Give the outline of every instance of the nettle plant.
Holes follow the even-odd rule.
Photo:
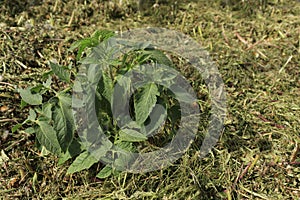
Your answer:
[[[180,118],[180,107],[173,93],[167,88],[156,83],[141,84],[136,91],[120,91],[118,92],[130,92],[129,110],[131,121],[127,124],[123,124],[123,127],[119,127],[115,120],[111,107],[111,100],[118,104],[123,103],[120,99],[112,100],[112,98],[117,81],[125,74],[137,65],[147,67],[147,64],[161,64],[167,66],[173,66],[172,61],[168,58],[164,52],[153,48],[148,43],[139,43],[137,48],[103,65],[100,62],[99,65],[91,65],[98,62],[106,56],[105,49],[97,47],[100,45],[104,48],[107,41],[115,35],[112,31],[96,31],[91,37],[77,41],[70,46],[70,51],[77,49],[77,60],[88,68],[91,66],[103,67],[100,74],[88,73],[86,78],[97,75],[101,76],[97,85],[96,93],[94,96],[95,109],[99,125],[108,139],[113,145],[130,152],[150,151],[160,146],[162,146],[170,140],[175,132]],[[83,143],[76,128],[76,125],[72,108],[72,91],[76,91],[80,87],[73,77],[77,77],[79,73],[77,67],[67,66],[62,66],[56,63],[49,62],[51,70],[46,73],[45,82],[23,89],[18,89],[21,97],[21,107],[29,106],[29,116],[24,122],[13,127],[13,132],[22,126],[30,127],[25,131],[36,135],[36,144],[44,156],[50,152],[59,157],[58,165],[64,164],[68,160],[73,160],[67,171],[70,174],[89,168],[94,164],[100,161],[94,157]],[[97,175],[98,178],[103,178],[120,173],[108,162]],[[159,73],[159,70],[155,76],[166,80],[171,86],[174,81],[176,74],[168,73]],[[100,155],[104,156],[113,147],[108,143],[100,148]],[[126,165],[127,161],[121,158],[115,160],[118,165]],[[162,122],[164,122],[163,131],[158,131],[158,135],[148,135],[157,129],[162,130]],[[142,131],[134,128],[137,124],[144,125],[145,129]],[[156,118],[150,120],[149,115],[157,112]],[[127,85],[131,84],[129,79],[124,79]],[[62,89],[58,88],[57,84],[65,86]],[[53,80],[59,81],[54,83]]]

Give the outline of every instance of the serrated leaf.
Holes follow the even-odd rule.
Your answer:
[[[120,148],[127,151],[131,152],[135,152],[136,151],[136,147],[134,146],[132,142],[122,141],[123,140],[118,140],[116,141],[115,142],[115,146],[118,148],[116,149]]]
[[[27,89],[19,89],[20,96],[22,97],[22,100],[31,105],[38,105],[42,104],[42,100],[43,100],[41,95],[39,94],[34,94],[32,93],[30,88],[25,88]]]
[[[106,165],[96,176],[98,178],[103,179],[109,177],[112,173],[112,168],[110,166]]]
[[[104,73],[102,77],[103,79],[104,87],[103,96],[110,102],[111,102],[111,98],[113,93],[113,87],[114,87],[112,79],[107,75],[105,74]]]
[[[73,139],[73,140],[69,147],[67,151],[61,155],[58,161],[58,165],[61,165],[71,158],[76,156],[80,154],[84,149],[80,142],[76,139]]]
[[[83,40],[79,40],[74,42],[73,42],[69,48],[68,51],[72,51],[79,47],[81,45],[82,41]]]
[[[61,151],[61,148],[59,143],[57,139],[56,133],[53,127],[46,122],[44,121],[37,120],[38,127],[36,129],[36,136],[40,144],[46,147],[46,149],[53,153],[57,155],[59,155]]]
[[[76,58],[78,60],[80,59],[82,54],[86,48],[89,48],[97,46],[100,42],[105,40],[115,35],[114,34],[112,31],[103,30],[99,31],[98,30],[94,32],[91,37],[80,40],[73,43],[69,49],[69,51],[73,51],[74,49],[78,48],[78,50]]]
[[[143,134],[135,130],[131,129],[122,129],[121,131],[120,129],[119,135],[119,139],[123,141],[134,142],[139,142],[147,140],[147,137]]]
[[[107,101],[111,103],[112,95],[113,95],[114,85],[112,80],[107,74],[103,73],[102,76],[101,80],[99,82],[98,87],[99,87],[98,89],[101,94]]]
[[[69,69],[66,68],[57,64],[51,62],[49,63],[51,68],[54,73],[54,74],[58,76],[60,80],[65,81],[69,83],[70,81],[70,73]]]
[[[64,93],[58,93],[57,96],[59,100],[58,102],[58,106],[55,107],[53,113],[54,128],[57,133],[57,137],[61,147],[64,153],[67,150],[71,142],[72,142],[75,129],[75,124],[74,120],[71,106],[72,102],[72,100],[70,96]]]
[[[72,139],[68,133],[67,128],[67,123],[62,111],[58,106],[56,106],[53,112],[53,117],[54,125],[53,125],[55,132],[56,130],[57,138],[58,140],[63,152],[65,152],[67,149],[71,139]]]
[[[143,124],[148,117],[156,103],[157,99],[157,97],[159,94],[156,84],[152,83],[150,83],[143,87],[141,92],[136,95],[134,99],[134,104],[136,120],[138,124]]]
[[[67,171],[67,174],[69,174],[81,171],[89,168],[94,164],[98,162],[98,160],[94,158],[92,154],[89,153],[91,152],[85,151],[79,155],[70,166]]]
[[[78,51],[76,58],[78,60],[79,60],[82,54],[86,48],[90,48],[98,45],[99,43],[100,42],[96,39],[92,38],[87,38],[85,39],[84,39],[79,42]]]
[[[103,41],[109,38],[114,36],[115,35],[113,31],[105,30],[99,30],[95,31],[92,35],[93,38],[97,38],[98,40]]]
[[[163,64],[170,67],[174,65],[173,64],[171,60],[161,51],[156,49],[146,49],[148,50],[144,50],[143,53],[150,56],[150,58],[151,58],[158,62],[156,63]]]

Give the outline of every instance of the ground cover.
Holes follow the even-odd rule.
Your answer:
[[[4,199],[23,199],[30,198],[57,199],[61,198],[80,199],[262,199],[300,199],[299,149],[300,89],[299,69],[300,59],[300,4],[296,1],[238,1],[234,2],[182,1],[165,1],[154,7],[139,13],[136,1],[83,1],[78,0],[64,1],[5,1],[0,1],[1,8],[0,23],[0,125],[0,159],[0,197]],[[90,36],[94,31],[106,29],[119,32],[141,27],[162,27],[182,32],[192,37],[208,51],[218,67],[223,79],[227,94],[227,116],[221,136],[215,148],[204,159],[199,159],[197,152],[200,148],[197,140],[185,155],[172,166],[162,170],[143,174],[122,173],[118,176],[101,179],[95,178],[98,171],[103,167],[101,163],[93,165],[91,169],[70,175],[65,175],[70,162],[58,167],[58,158],[50,154],[43,156],[41,151],[35,146],[35,135],[24,131],[26,127],[12,133],[12,127],[26,119],[30,106],[20,108],[21,98],[16,88],[24,88],[44,81],[41,75],[50,69],[49,62],[51,60],[67,67],[70,63],[77,67],[76,53],[67,50],[73,42]],[[190,76],[189,79],[194,87],[204,87],[196,77]],[[209,108],[209,104],[203,103],[203,108]],[[184,65],[183,61],[177,60],[178,64]]]

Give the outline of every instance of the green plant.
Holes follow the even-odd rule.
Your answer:
[[[96,31],[90,38],[82,39],[72,44],[70,51],[77,49],[77,59],[88,71],[86,79],[100,78],[97,84],[96,94],[94,99],[96,112],[99,124],[105,135],[107,140],[102,140],[102,145],[100,149],[100,157],[104,157],[108,151],[112,151],[112,145],[130,152],[137,152],[143,147],[149,150],[162,143],[149,134],[159,128],[166,119],[167,135],[165,138],[170,138],[176,128],[176,125],[180,116],[180,109],[178,103],[173,94],[168,88],[172,86],[176,77],[176,73],[165,72],[161,69],[156,70],[154,74],[148,70],[150,65],[155,66],[158,64],[172,66],[172,62],[162,51],[154,49],[148,43],[141,43],[134,46],[131,51],[112,60],[110,54],[115,50],[110,48],[109,42],[114,34],[110,31]],[[71,158],[75,158],[66,173],[74,173],[89,168],[100,160],[94,157],[80,139],[75,129],[75,120],[72,111],[72,100],[71,91],[76,91],[82,87],[81,83],[70,78],[80,76],[75,67],[70,66],[66,67],[50,62],[51,71],[47,72],[45,82],[25,89],[19,89],[22,100],[21,107],[29,106],[29,116],[24,122],[13,127],[14,132],[23,125],[29,126],[27,132],[34,133],[36,137],[36,143],[42,150],[46,150],[58,156],[59,160],[58,164],[62,164]],[[124,101],[119,99],[115,100],[113,97],[115,88],[119,88],[120,98],[130,97],[129,105],[130,117],[121,127],[117,124],[112,113],[111,106],[112,100],[116,104]],[[130,91],[130,87],[125,87],[132,84],[129,78],[122,78],[127,73],[131,71],[135,66],[139,66],[137,71],[152,76],[164,81],[168,84],[163,86],[151,81],[148,83],[142,78],[136,84],[136,91]],[[116,172],[110,162],[98,173],[97,177],[104,178]],[[130,161],[130,157],[123,157],[117,154],[118,158],[115,162],[118,165],[123,165]],[[64,89],[54,89],[52,80],[57,80],[57,76],[60,84],[64,85]],[[154,113],[156,117],[150,120],[149,115]],[[93,67],[98,68],[97,74],[93,72]],[[150,135],[152,139],[151,142],[147,140]],[[84,52],[87,56],[83,58]],[[118,82],[119,87],[115,86]],[[163,131],[159,134],[163,135]],[[129,46],[132,44],[125,44]]]

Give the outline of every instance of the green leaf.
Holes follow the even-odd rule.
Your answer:
[[[19,129],[21,126],[22,128],[22,124],[17,124],[13,126],[11,130],[12,132],[13,133]]]
[[[36,117],[36,114],[34,110],[32,109],[29,110],[29,115],[27,119],[27,120],[31,121],[35,121]]]
[[[97,38],[98,40],[103,41],[109,38],[114,36],[115,35],[113,31],[105,30],[99,30],[95,31],[92,35],[93,38]]]
[[[54,128],[45,121],[43,121],[37,120],[38,127],[36,129],[36,135],[38,140],[40,144],[46,147],[46,149],[53,153],[57,155],[59,155],[61,151],[60,145],[57,139],[55,130],[54,129]]]
[[[174,96],[174,98],[175,98],[179,101],[181,101],[187,103],[194,103],[192,102],[196,101],[195,97],[194,97],[184,88],[183,88],[177,84],[174,84],[169,88],[171,92],[168,91],[168,94],[172,96]]]
[[[126,166],[129,166],[132,162],[134,158],[134,154],[130,153],[125,153],[122,151],[116,153],[117,157],[112,165],[115,170],[115,168],[122,171],[126,169]]]
[[[30,127],[24,130],[24,132],[28,134],[33,134],[37,131],[32,127]]]
[[[122,141],[123,140],[119,140],[115,141],[115,146],[118,148],[116,149],[121,148],[123,150],[129,151],[130,152],[134,152],[136,151],[136,147],[134,146],[132,142]]]
[[[42,104],[42,96],[39,94],[34,94],[31,92],[31,88],[27,88],[25,89],[19,89],[20,96],[22,97],[22,100],[31,105],[38,105]]]
[[[113,92],[114,85],[112,80],[108,75],[104,74],[103,73],[102,79],[103,77],[104,88],[103,95],[110,103],[111,101],[111,100]]]
[[[73,91],[76,92],[80,93],[83,92],[82,83],[80,81],[76,80],[75,79],[73,86]]]
[[[96,176],[98,178],[103,179],[109,177],[112,173],[112,168],[110,166],[106,165]]]
[[[36,114],[34,110],[30,108],[29,113],[29,114],[26,120],[24,120],[22,124],[25,124],[29,122],[34,122],[36,118],[37,115]],[[35,109],[38,110],[38,108]]]
[[[57,138],[58,140],[63,152],[66,152],[72,138],[68,133],[67,128],[67,123],[62,111],[58,106],[56,106],[53,112],[53,121],[54,121],[53,125],[55,132],[56,130]],[[73,135],[72,133],[71,135]]]
[[[26,105],[27,107],[27,103],[22,99],[21,98],[20,108],[23,109]]]
[[[76,60],[79,60],[84,49],[84,48],[88,46],[89,43],[90,45],[90,40],[89,38],[87,39],[83,39],[76,41],[75,42],[71,44],[70,48],[67,50],[71,51],[75,50],[77,48],[79,49],[77,53],[76,59],[77,57],[78,59]]]
[[[131,121],[127,123],[120,129],[136,129],[137,130],[141,128],[142,127],[138,124],[137,123],[136,121]]]
[[[58,102],[58,106],[56,106],[53,112],[54,128],[57,133],[57,137],[61,147],[64,153],[67,150],[71,142],[72,142],[75,129],[75,124],[74,120],[71,106],[72,102],[72,100],[70,96],[64,93],[58,93],[57,96],[59,100]]]
[[[46,88],[50,88],[52,83],[52,79],[50,75],[45,83],[43,83],[44,88],[45,87]]]
[[[116,119],[121,118],[123,118],[123,122],[127,123],[125,122],[128,120],[124,118],[123,113],[125,113],[127,112],[126,108],[127,109],[125,105],[124,107],[124,102],[125,102],[130,98],[131,86],[131,79],[124,76],[119,75],[118,77],[117,75],[117,82],[114,87],[113,97],[112,102],[112,107],[113,115],[114,115]]]
[[[50,120],[48,121],[50,122],[52,118],[52,110],[53,104],[48,102],[47,102],[43,104],[42,107],[42,112],[41,114]]]
[[[172,61],[165,55],[162,51],[154,49],[147,49],[143,51],[143,53],[150,56],[150,58],[151,58],[158,62],[157,63],[166,65],[167,66],[172,67],[173,65]]]
[[[150,42],[138,42],[134,41],[136,42],[120,41],[120,43],[127,46],[127,47],[131,47],[136,50],[143,50],[149,48],[147,49],[152,49],[153,47]]]
[[[50,77],[52,74],[53,76],[53,71],[52,70],[48,70],[48,71],[43,73],[42,75],[42,79],[43,77],[44,79]]]
[[[69,83],[70,81],[70,70],[65,67],[59,65],[51,62],[49,63],[51,68],[54,73],[54,74],[58,76],[60,80],[65,81]]]
[[[69,48],[68,51],[73,51],[80,46],[81,42],[81,40],[80,40],[73,42]]]
[[[107,74],[103,73],[102,76],[101,80],[99,82],[98,87],[99,87],[98,89],[101,94],[107,101],[111,103],[112,95],[113,95],[114,85],[112,80]]]
[[[100,60],[98,58],[94,57],[86,57],[80,60],[81,65],[82,64],[88,64],[86,65],[95,64],[99,64],[100,62]]]
[[[143,124],[148,117],[156,103],[157,99],[157,97],[159,94],[156,84],[152,83],[151,83],[149,84],[148,84],[142,88],[142,91],[137,94],[134,99],[135,100],[134,105],[135,110],[136,120],[138,124]]]
[[[88,151],[85,151],[79,155],[74,161],[68,169],[67,172],[67,174],[69,174],[81,171],[85,169],[86,169],[90,168],[93,164],[98,162],[99,161],[92,156]]]
[[[32,87],[30,87],[30,91],[33,93],[37,93],[42,94],[41,91],[43,88],[44,87],[43,84],[38,84]]]
[[[68,149],[65,153],[61,154],[61,155],[58,161],[58,165],[61,165],[71,158],[72,158],[80,154],[84,149],[79,140],[77,139],[73,139],[73,140]]]
[[[147,137],[141,133],[135,130],[131,129],[122,129],[121,131],[120,129],[119,135],[119,139],[123,141],[134,142],[139,142],[147,140]]]
[[[82,55],[82,54],[86,48],[89,48],[97,46],[100,42],[106,40],[111,37],[115,35],[114,34],[112,31],[104,30],[98,31],[98,30],[94,32],[91,37],[80,40],[73,43],[69,49],[69,51],[73,51],[74,49],[78,48],[78,50],[76,58],[79,61]]]
[[[166,120],[167,116],[167,111],[162,105],[158,104],[156,104],[152,111],[150,115],[150,118],[151,122],[146,127],[146,132],[148,136],[149,136],[162,125],[165,120]]]

